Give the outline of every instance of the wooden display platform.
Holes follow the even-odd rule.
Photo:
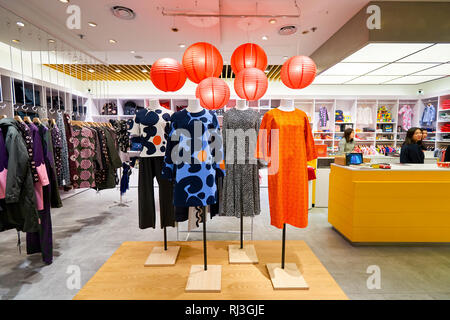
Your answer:
[[[175,265],[180,250],[180,246],[168,246],[166,252],[163,246],[157,246],[159,247],[154,247],[151,253],[148,257],[144,265],[146,267],[167,266],[171,266]]]
[[[230,245],[228,246],[229,254],[229,263],[232,264],[256,264],[258,263],[258,259],[256,251],[254,245],[246,244],[244,244],[243,249],[240,249],[240,245],[236,245]]]
[[[202,241],[176,242],[169,242],[173,246],[177,245],[181,247],[177,262],[173,267],[157,267],[147,268],[142,265],[154,246],[161,246],[161,242],[125,242],[117,250],[77,294],[74,300],[91,300],[95,299],[106,300],[124,299],[151,300],[273,300],[301,300],[348,299],[342,290],[304,241],[289,240],[286,244],[286,263],[295,263],[309,286],[310,290],[274,290],[265,264],[275,262],[280,259],[280,241],[245,241],[254,245],[259,257],[259,264],[228,264],[228,245],[236,244],[240,241],[208,241],[208,265],[222,265],[222,287],[220,293],[199,293],[185,292],[186,286],[192,265],[203,265],[203,245]]]

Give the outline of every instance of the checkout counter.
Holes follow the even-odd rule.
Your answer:
[[[343,166],[332,163],[330,167],[328,217],[329,223],[339,232],[350,241],[358,243],[435,242],[441,243],[450,242],[450,169],[440,168],[435,164],[391,164],[391,169],[367,169],[356,166]]]

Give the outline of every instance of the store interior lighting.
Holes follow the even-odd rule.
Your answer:
[[[370,43],[317,76],[313,84],[417,84],[445,77],[450,75],[450,44],[418,43]]]

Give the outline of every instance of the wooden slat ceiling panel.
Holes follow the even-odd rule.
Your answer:
[[[48,67],[83,81],[147,81],[151,79],[149,73],[152,65],[110,65],[88,64],[70,64],[65,65],[57,64],[44,64]],[[279,81],[280,75],[281,65],[269,65],[266,69],[266,74],[270,82],[271,81]],[[235,75],[230,65],[224,65],[220,78],[230,80],[235,78]],[[148,72],[143,72],[144,68]],[[93,70],[95,72],[89,72],[89,70]],[[120,70],[120,72],[116,72],[116,70]]]

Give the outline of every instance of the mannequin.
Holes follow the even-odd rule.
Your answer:
[[[160,104],[158,99],[150,99],[146,101],[148,102],[148,104],[147,109],[151,110],[155,110],[156,109],[161,106],[160,105]]]
[[[239,99],[238,101],[237,99],[236,109],[239,110],[246,110],[250,107],[248,107],[248,102],[245,100],[243,100]]]
[[[188,105],[186,109],[189,113],[197,113],[202,111],[203,109],[200,104],[200,103],[199,99],[189,99],[188,101]]]
[[[291,112],[295,110],[294,103],[292,99],[281,99],[280,106],[277,108],[280,109],[282,111]]]

